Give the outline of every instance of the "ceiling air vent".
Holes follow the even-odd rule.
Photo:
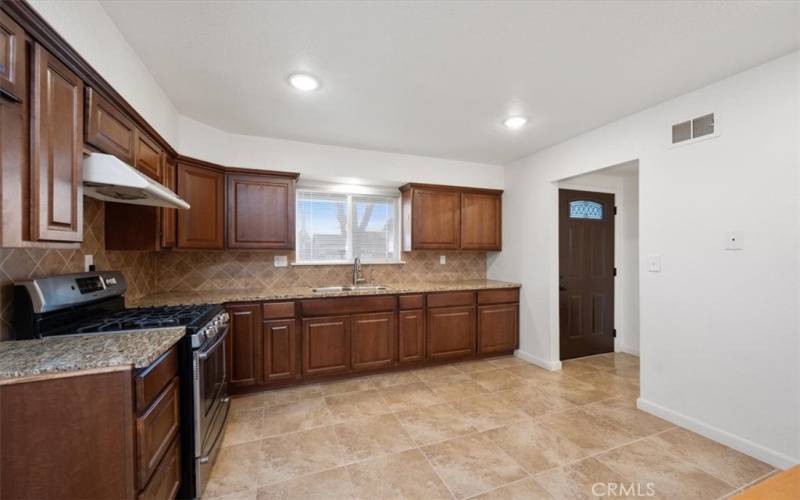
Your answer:
[[[713,136],[715,132],[714,114],[712,113],[672,125],[672,144],[677,144],[682,143],[707,136]]]

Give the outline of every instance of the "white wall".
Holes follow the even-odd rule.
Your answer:
[[[236,167],[300,172],[305,179],[341,181],[352,180],[374,184],[398,186],[408,182],[419,182],[493,188],[503,188],[504,167],[497,165],[486,164],[317,144],[279,139],[229,134],[186,117],[180,117],[178,150],[183,154]]]
[[[639,293],[638,190],[638,162],[631,162],[625,165],[568,178],[557,183],[557,188],[613,193],[618,211],[615,222],[615,263],[618,273],[615,279],[614,326],[618,332],[615,341],[615,351],[639,355]],[[558,252],[558,241],[551,242],[555,245],[554,251]]]
[[[382,152],[242,135],[230,134],[180,115],[100,4],[96,0],[68,1],[31,0],[33,7],[181,154],[229,166],[249,168],[299,172],[304,178],[339,181],[348,180],[369,184],[398,186],[408,182],[436,183],[493,188],[503,188],[503,166]]]
[[[613,123],[507,165],[504,204],[504,251],[490,257],[489,276],[522,281],[520,349],[547,367],[558,361],[557,253],[557,199],[556,180],[631,160],[639,159],[640,195],[640,293],[641,407],[782,467],[800,461],[800,319],[798,315],[800,187],[799,125],[800,51]],[[721,136],[684,147],[669,148],[670,124],[714,111]],[[744,251],[724,251],[726,231],[739,230],[744,239]],[[663,273],[645,272],[646,255],[662,255]]]

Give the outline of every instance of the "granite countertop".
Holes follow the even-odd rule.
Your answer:
[[[181,339],[186,331],[183,327],[166,328],[97,334],[61,336],[42,339],[11,341],[0,342],[0,380],[87,369],[116,367],[132,365],[136,368],[142,368],[149,365]]]
[[[387,289],[383,290],[374,290],[327,292],[314,293],[311,287],[298,287],[228,290],[189,291],[165,292],[147,295],[127,303],[128,307],[136,307],[212,303],[216,304],[236,302],[249,302],[331,297],[383,295],[410,293],[438,292],[508,288],[520,288],[519,283],[490,280],[464,280],[462,281],[399,283],[386,283]]]

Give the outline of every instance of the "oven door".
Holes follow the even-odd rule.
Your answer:
[[[226,338],[228,334],[228,326],[224,325],[220,329],[218,335],[193,353],[194,384],[195,444],[195,456],[199,458],[207,448],[209,443],[214,441],[218,437],[212,431],[211,424],[227,396],[226,351]]]

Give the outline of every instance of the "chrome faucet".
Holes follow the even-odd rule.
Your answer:
[[[360,257],[355,257],[354,261],[353,272],[353,286],[356,286],[362,283],[366,282],[366,279],[361,276],[361,270],[362,270]]]

